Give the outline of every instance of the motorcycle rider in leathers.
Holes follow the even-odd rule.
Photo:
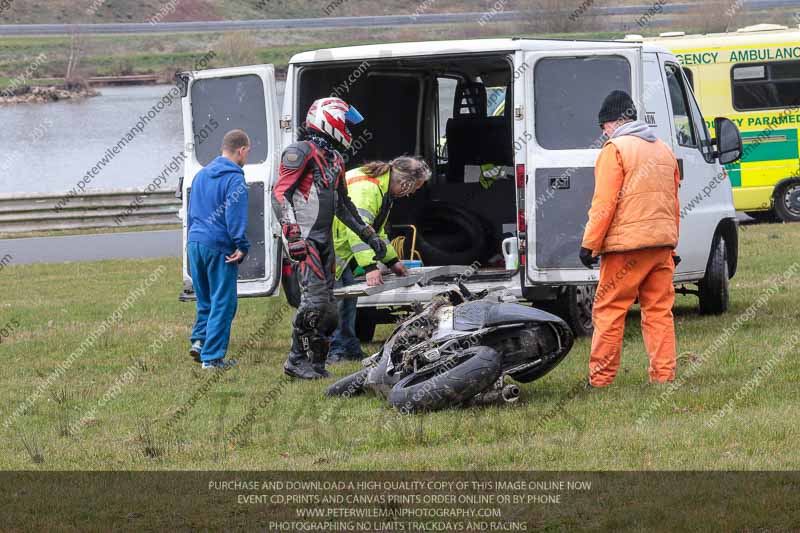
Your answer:
[[[371,226],[364,223],[348,195],[343,158],[339,151],[349,149],[352,137],[346,123],[358,124],[363,118],[356,109],[339,98],[329,97],[317,100],[310,106],[299,141],[288,146],[283,152],[280,163],[279,176],[272,193],[272,208],[280,221],[289,257],[298,263],[301,299],[293,321],[292,344],[284,369],[286,375],[302,379],[317,379],[330,376],[325,367],[330,337],[337,327],[338,319],[337,307],[333,295],[335,260],[332,230],[335,215],[375,251],[375,260],[383,259],[387,250],[386,245]]]

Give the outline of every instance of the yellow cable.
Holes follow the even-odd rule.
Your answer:
[[[417,228],[413,225],[400,225],[396,228],[410,228],[412,231],[412,240],[410,252],[410,258],[422,261],[422,258],[418,250],[416,250],[416,244]],[[398,259],[403,260],[405,259],[404,254],[404,248],[406,237],[404,236],[398,236],[390,242],[397,253]]]
[[[391,243],[392,246],[395,250],[397,254],[399,260],[404,260],[404,251],[403,247],[405,242],[405,236],[399,236],[392,240]]]

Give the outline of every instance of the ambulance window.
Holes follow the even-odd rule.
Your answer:
[[[619,56],[590,56],[588,57],[544,58],[535,63],[534,78],[536,138],[539,145],[546,149],[557,150],[566,149],[598,148],[599,131],[598,126],[598,113],[606,96],[616,89],[631,93],[631,69],[628,60]]]
[[[232,129],[243,129],[251,139],[252,146],[248,161],[251,165],[266,162],[268,151],[268,129],[263,81],[258,75],[248,75],[196,80],[191,86],[191,102],[193,127],[195,136],[194,144],[197,161],[205,166],[218,156],[224,135]]]
[[[697,147],[692,120],[690,114],[690,105],[680,72],[680,68],[676,65],[668,64],[665,67],[673,112],[673,117],[676,133],[677,142],[682,146]]]
[[[797,106],[800,102],[800,61],[783,61],[761,64],[735,65],[731,71],[731,77],[734,108],[741,111],[791,107]]]

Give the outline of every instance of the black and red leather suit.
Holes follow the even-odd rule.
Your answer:
[[[343,158],[327,138],[311,133],[303,140],[289,145],[282,154],[278,179],[272,191],[272,207],[283,228],[299,226],[301,237],[305,242],[307,252],[299,264],[299,276],[301,299],[293,323],[292,344],[287,363],[287,374],[289,369],[306,369],[310,365],[317,377],[327,377],[325,365],[328,349],[328,338],[336,329],[338,322],[337,308],[333,295],[335,260],[332,230],[335,215],[366,242],[374,232],[361,218],[347,191]]]

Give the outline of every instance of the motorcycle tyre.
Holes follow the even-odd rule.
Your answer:
[[[365,385],[370,368],[364,368],[337,381],[327,388],[325,395],[329,397],[350,397],[359,395],[365,392]]]
[[[441,373],[434,371],[413,373],[403,378],[391,389],[388,400],[390,404],[404,414],[425,411],[434,411],[462,404],[492,386],[502,374],[502,359],[497,351],[487,346],[475,346],[467,349],[457,356],[459,362],[453,367]]]

